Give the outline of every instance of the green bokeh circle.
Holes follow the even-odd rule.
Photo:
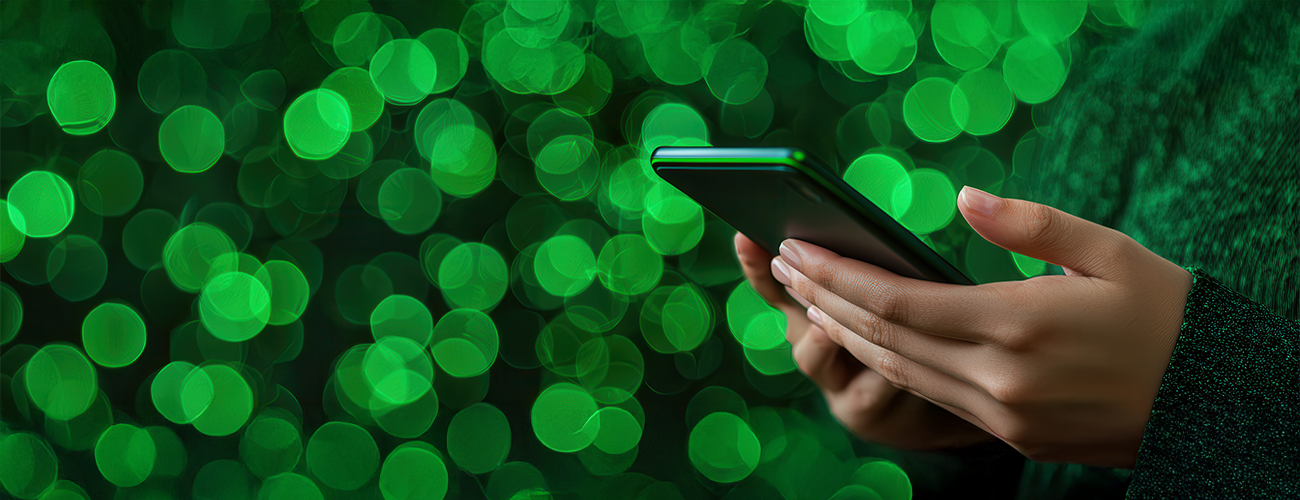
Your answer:
[[[500,342],[497,329],[492,319],[484,313],[475,309],[464,308],[452,310],[442,317],[434,328],[430,343],[433,356],[443,370],[455,377],[473,377],[485,373],[494,363],[498,354]]]
[[[861,156],[852,162],[844,174],[844,180],[870,201],[891,216],[897,219],[909,209],[912,203],[912,191],[911,179],[907,170],[897,159],[885,154],[872,153]]]
[[[486,403],[479,403],[468,407],[458,413],[452,418],[447,431],[447,452],[451,459],[461,468],[472,474],[481,474],[497,469],[504,461],[510,450],[512,442],[509,423],[505,415],[496,407]]]
[[[178,172],[187,173],[197,173],[205,171],[212,167],[223,154],[225,146],[225,131],[220,119],[211,111],[200,106],[188,105],[173,110],[163,122],[158,133],[160,152],[165,162]]]
[[[956,212],[956,193],[951,181],[946,174],[938,170],[926,168],[919,168],[910,173],[913,195],[913,202],[908,210],[899,220],[902,225],[914,233],[923,234],[939,230],[951,222]]]
[[[262,282],[252,275],[241,272],[228,272],[214,276],[203,287],[200,299],[200,318],[204,327],[216,338],[229,342],[240,342],[254,337],[268,324],[272,309],[271,295]]]
[[[917,51],[916,35],[906,18],[898,12],[889,10],[881,10],[868,13],[858,18],[849,25],[846,35],[847,39],[847,48],[855,64],[864,71],[877,75],[889,75],[903,71],[914,61]]]
[[[452,249],[442,261],[438,274],[444,297],[452,307],[485,310],[493,308],[504,296],[509,280],[509,271],[504,259],[499,252],[487,245],[475,242],[465,242]]]
[[[1008,48],[1003,63],[1003,73],[1006,82],[1019,100],[1029,104],[1037,104],[1051,99],[1062,87],[1069,72],[1065,62],[1055,48],[1044,39],[1032,35],[1017,41]]]
[[[376,87],[388,102],[399,105],[412,105],[425,98],[432,90],[437,79],[437,62],[434,56],[424,44],[412,39],[395,39],[381,46],[371,59],[369,72]]]
[[[907,91],[903,105],[904,119],[908,127],[919,139],[929,142],[945,142],[954,138],[962,131],[954,117],[951,107],[952,94],[956,85],[941,77],[932,77],[917,82]]]
[[[118,216],[126,214],[135,206],[143,191],[144,183],[143,176],[136,160],[129,155],[118,150],[106,149],[100,151],[87,160],[78,173],[78,186],[82,202],[94,213],[105,216]]]
[[[737,482],[749,476],[757,467],[761,453],[761,446],[754,432],[744,420],[734,414],[726,412],[717,412],[708,415],[698,422],[691,430],[688,444],[689,458],[694,467],[711,480],[721,483],[730,483]]]
[[[385,337],[394,335],[405,337],[422,346],[428,345],[433,333],[433,319],[428,307],[418,300],[412,297],[398,294],[389,296],[379,303],[371,314],[370,323],[373,338],[377,341]]]
[[[88,409],[98,392],[97,377],[94,367],[78,349],[62,344],[50,344],[37,351],[26,364],[26,385],[27,393],[33,403],[50,417],[60,420],[70,420]]]
[[[989,135],[1002,129],[1010,119],[1015,104],[1015,100],[1001,73],[990,67],[965,73],[958,81],[952,93],[951,108],[954,120],[961,129],[973,135]]]
[[[9,189],[7,203],[8,216],[15,229],[29,237],[38,238],[50,237],[60,233],[71,223],[75,209],[74,195],[70,185],[61,177],[52,172],[44,171],[32,171],[19,178]]]
[[[351,491],[362,487],[373,477],[379,465],[379,451],[374,439],[366,430],[354,424],[334,421],[322,425],[311,437],[306,449],[306,464],[313,474],[325,485],[338,490]]]
[[[534,403],[531,412],[531,419],[533,431],[539,440],[550,449],[560,452],[569,453],[580,451],[593,443],[600,430],[600,420],[596,418],[597,406],[593,398],[583,388],[567,383],[559,383],[545,389]]]
[[[154,441],[147,430],[129,424],[121,423],[108,428],[100,437],[94,448],[95,461],[101,474],[117,487],[131,487],[139,484],[149,477],[154,468],[157,451]]]
[[[206,435],[217,437],[229,435],[239,430],[248,421],[254,406],[253,394],[247,380],[238,372],[225,364],[213,364],[200,367],[203,375],[196,375],[193,371],[188,375],[182,389],[182,404],[186,409],[186,413],[193,416],[193,424],[196,430]],[[203,408],[196,413],[192,410],[196,405],[188,404],[189,392],[197,386],[192,381],[201,381],[205,378],[210,381],[212,387],[209,404],[196,406]],[[206,399],[201,391],[196,398],[200,402]]]
[[[36,499],[52,487],[57,479],[59,462],[53,451],[47,443],[36,435],[25,432],[17,432],[0,438],[0,483],[9,494],[21,499]]]
[[[105,303],[95,308],[86,316],[82,326],[82,340],[88,356],[99,365],[111,368],[116,368],[129,365],[138,359],[146,346],[146,330],[144,322],[132,308],[118,303]]]
[[[64,131],[72,135],[87,135],[95,133],[105,127],[113,116],[116,109],[116,96],[113,82],[107,71],[94,61],[78,60],[65,63],[58,68],[50,79],[46,93],[46,98],[51,115]]]
[[[284,115],[283,128],[286,140],[293,152],[301,158],[311,160],[324,160],[332,157],[340,151],[348,141],[353,125],[350,108],[347,101],[337,92],[327,89],[316,89],[303,93],[289,106]]]
[[[449,481],[447,468],[439,456],[427,450],[412,446],[395,450],[385,458],[380,474],[379,489],[385,500],[442,500],[447,494]]]

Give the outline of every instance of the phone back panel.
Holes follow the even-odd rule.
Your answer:
[[[903,276],[949,283],[968,284],[974,283],[876,207],[852,206],[830,188],[814,177],[788,165],[732,163],[712,163],[676,164],[669,158],[657,158],[654,167],[657,174],[772,254],[777,255],[781,240],[792,238],[817,244],[844,256],[876,265]],[[836,177],[828,183],[844,183]]]

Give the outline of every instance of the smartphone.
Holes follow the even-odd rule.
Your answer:
[[[654,172],[773,255],[778,255],[780,242],[788,238],[809,242],[850,258],[876,265],[902,276],[938,282],[970,285],[975,283],[895,220],[809,154],[796,148],[766,148],[678,147],[664,146],[653,150],[651,162]]]

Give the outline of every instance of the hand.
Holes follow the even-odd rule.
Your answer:
[[[938,404],[996,436],[1034,460],[1071,462],[1110,467],[1133,467],[1150,410],[1179,333],[1191,274],[1148,250],[1122,233],[1032,202],[999,198],[968,187],[959,196],[958,207],[971,226],[987,240],[1009,250],[1063,266],[1066,276],[1041,276],[1029,280],[964,286],[910,279],[801,241],[786,240],[773,264],[778,279],[814,304],[807,314],[834,341],[893,384]]]
[[[868,369],[848,352],[832,341],[823,329],[811,324],[798,295],[778,284],[770,272],[772,256],[740,233],[735,238],[737,253],[749,282],[768,304],[782,311],[788,319],[787,340],[792,344],[794,357],[800,369],[821,388],[832,414],[853,433],[863,439],[906,449],[934,449],[955,448],[994,440],[992,436],[949,412],[931,403],[897,388],[879,374]]]

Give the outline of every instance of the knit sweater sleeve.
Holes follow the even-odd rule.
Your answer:
[[[1199,269],[1191,268],[1194,278],[1185,309],[1182,327],[1147,424],[1127,494],[1130,499],[1300,498],[1300,324],[1280,316],[1228,288]]]

